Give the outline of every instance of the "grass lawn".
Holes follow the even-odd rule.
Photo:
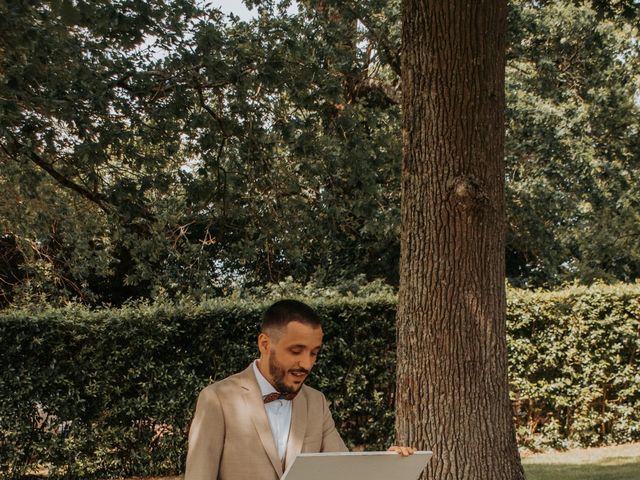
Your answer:
[[[584,465],[560,464],[549,465],[537,464],[524,464],[527,480],[640,480],[640,456],[633,461],[627,461],[630,459],[613,459],[621,461],[618,463],[614,461],[606,464],[588,464]]]
[[[523,464],[525,469],[527,480],[640,480],[640,444],[631,444],[612,447],[605,447],[597,449],[582,449],[558,453],[539,454],[523,458]]]

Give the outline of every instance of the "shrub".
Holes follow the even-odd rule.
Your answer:
[[[209,383],[245,368],[256,355],[256,337],[262,312],[280,290],[257,298],[216,299],[197,305],[140,305],[91,311],[76,307],[37,311],[8,311],[0,315],[0,469],[5,478],[19,478],[41,465],[48,466],[50,477],[81,478],[172,474],[183,470],[186,434],[198,391]],[[640,439],[639,286],[574,288],[552,293],[509,291],[508,314],[511,389],[520,444],[533,448],[545,446],[599,445]],[[323,391],[331,402],[336,423],[348,445],[376,449],[386,448],[393,440],[395,375],[395,296],[386,288],[378,286],[355,292],[331,290],[309,301],[325,320],[325,348],[309,382]],[[288,286],[286,290],[300,296],[308,291]]]
[[[508,339],[511,389],[520,443],[533,448],[547,446],[555,447],[592,446],[629,442],[640,438],[640,370],[638,356],[640,352],[640,286],[604,286],[600,285],[591,288],[577,287],[555,292],[510,291],[508,305]]]

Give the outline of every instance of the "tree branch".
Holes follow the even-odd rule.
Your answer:
[[[93,192],[74,182],[63,175],[54,168],[50,163],[46,161],[35,152],[31,151],[28,156],[31,161],[37,165],[64,187],[73,191],[74,191],[97,205],[106,213],[110,213],[113,205],[107,200],[105,196],[97,192]]]
[[[217,121],[224,139],[230,138],[231,134],[228,130],[224,125],[222,118],[207,104],[204,98],[203,92],[203,88],[201,85],[197,85],[193,88],[195,88],[198,95],[199,103],[202,108],[213,118]],[[224,145],[224,141],[221,145],[221,150]]]
[[[379,91],[384,94],[389,101],[394,104],[400,104],[402,99],[402,93],[399,84],[395,86],[388,82],[373,78],[366,78],[359,81],[357,81],[353,87],[353,93],[354,97],[358,97],[363,96],[372,91]]]
[[[34,151],[29,151],[27,158],[47,173],[62,186],[75,192],[94,203],[106,213],[110,213],[113,206],[104,195],[97,192],[93,192],[74,182],[57,171],[50,163],[45,160]],[[0,144],[1,147],[7,156],[15,161],[19,161],[16,155],[10,152],[6,145]]]
[[[368,19],[363,15],[358,15],[358,12],[353,9],[350,9],[351,13],[356,16],[358,21],[362,23],[370,33],[373,40],[381,51],[383,51],[388,59],[389,65],[396,75],[399,77],[401,76],[401,64],[400,53],[396,51],[388,44],[383,36],[378,34],[377,30],[372,26]]]

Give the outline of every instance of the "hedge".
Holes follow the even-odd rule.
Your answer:
[[[511,390],[519,443],[532,448],[551,447],[596,446],[640,440],[640,285],[601,286],[574,288],[556,292],[538,293],[510,291],[508,297],[507,325]]]
[[[122,476],[174,474],[183,470],[186,433],[198,391],[209,383],[246,367],[256,355],[257,327],[261,314],[272,299],[217,299],[197,305],[140,305],[111,310],[88,311],[82,308],[44,309],[38,312],[10,311],[0,314],[0,478],[23,478],[44,465],[52,478],[101,478]],[[599,445],[640,439],[640,370],[638,366],[640,301],[640,286],[575,288],[553,293],[509,291],[508,322],[512,400],[520,444],[534,449],[546,446]],[[392,443],[394,419],[395,297],[384,289],[357,296],[341,295],[307,299],[324,318],[326,343],[309,383],[322,390],[332,402],[332,412],[347,445],[379,450]]]

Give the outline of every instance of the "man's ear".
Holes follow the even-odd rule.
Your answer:
[[[260,353],[264,355],[264,354],[268,353],[270,346],[271,342],[271,338],[265,333],[260,333],[259,337],[258,338],[258,346]]]

